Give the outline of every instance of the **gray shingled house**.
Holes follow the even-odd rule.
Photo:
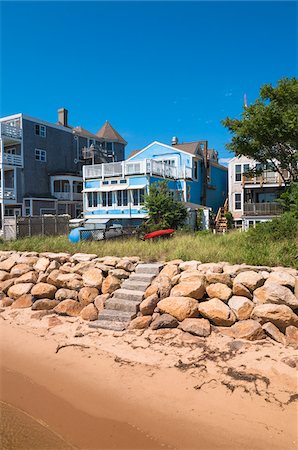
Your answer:
[[[113,127],[107,121],[98,132],[94,134],[79,126],[74,128],[68,124],[68,111],[62,107],[58,112],[58,123],[50,123],[43,120],[30,117],[21,113],[0,118],[0,172],[1,178],[0,191],[1,215],[13,215],[70,214],[71,217],[77,217],[83,208],[82,201],[82,165],[119,161],[124,160],[125,147],[127,143]]]

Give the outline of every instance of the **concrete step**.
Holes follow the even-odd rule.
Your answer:
[[[143,274],[149,274],[156,275],[159,273],[163,266],[163,264],[157,263],[153,263],[151,264],[139,264],[136,268],[136,273],[138,274],[142,273]]]
[[[128,300],[137,302],[141,302],[142,301],[144,296],[144,292],[135,290],[127,289],[120,288],[114,292],[113,298]]]
[[[134,281],[151,283],[151,282],[155,276],[155,275],[143,273],[136,274],[138,273],[133,273],[129,278],[129,280]]]
[[[132,280],[129,278],[122,283],[121,287],[125,289],[132,290],[141,291],[145,292],[147,288],[150,284],[150,282],[144,282],[136,281]]]
[[[126,326],[127,326],[127,322],[115,321],[102,320],[98,320],[93,322],[88,326],[91,328],[97,328],[110,330],[117,331],[121,331],[125,330]]]
[[[116,321],[125,322],[127,323],[131,320],[136,316],[136,313],[130,312],[122,312],[124,311],[106,309],[101,312],[100,312],[98,316],[98,320],[103,320]]]
[[[113,298],[106,301],[105,306],[108,310],[113,310],[131,313],[136,313],[138,308],[138,302],[131,301],[122,299]]]

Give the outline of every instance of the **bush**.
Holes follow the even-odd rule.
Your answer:
[[[287,212],[283,214],[278,218],[275,218],[271,221],[257,224],[255,229],[250,228],[248,232],[248,236],[252,241],[256,241],[260,242],[263,241],[288,240],[298,238],[298,223],[297,218],[291,212]]]

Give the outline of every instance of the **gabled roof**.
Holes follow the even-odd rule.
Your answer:
[[[128,159],[132,157],[141,151],[142,150],[132,150],[129,155],[128,158]]]
[[[197,142],[190,142],[188,143],[184,143],[172,145],[174,147],[172,148],[177,148],[182,150],[193,155],[197,155],[198,153],[201,157],[200,152],[198,152],[199,143]]]
[[[98,136],[92,133],[80,126],[76,126],[78,127],[74,127],[73,130],[75,133],[86,137],[99,140]]]
[[[96,133],[97,137],[103,138],[103,139],[116,142],[119,142],[125,145],[128,143],[122,137],[111,125],[108,121],[106,121],[102,128]]]

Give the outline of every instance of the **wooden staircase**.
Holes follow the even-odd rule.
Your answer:
[[[215,219],[215,229],[217,233],[223,233],[227,232],[228,228],[228,221],[225,216],[225,215],[228,211],[228,199],[226,199],[224,205],[224,206],[219,208]]]

